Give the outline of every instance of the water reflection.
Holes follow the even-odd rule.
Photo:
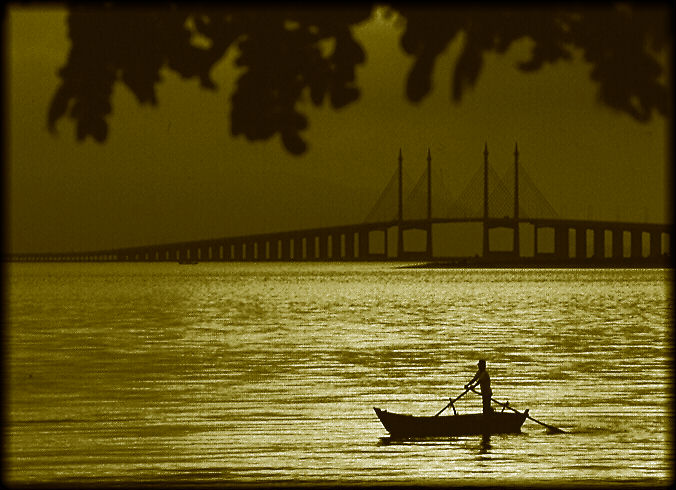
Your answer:
[[[484,434],[483,436],[482,434],[481,442],[479,448],[479,454],[483,455],[484,454],[488,454],[492,447],[490,443],[491,438],[489,434]]]
[[[456,437],[403,437],[383,436],[378,439],[377,446],[401,446],[424,445],[428,446],[437,445],[453,446],[463,442],[474,442],[477,436],[469,436],[460,438]],[[482,455],[489,454],[492,448],[490,434],[484,434],[481,437],[478,447],[478,454]]]
[[[386,436],[380,437],[377,446],[416,445],[429,445],[450,444],[459,440],[458,438],[448,437],[401,437]]]

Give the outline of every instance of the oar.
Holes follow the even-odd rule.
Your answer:
[[[450,406],[451,406],[458,400],[468,392],[472,388],[466,388],[465,391],[454,399],[450,400],[448,404],[438,412],[435,416],[438,416]]]
[[[561,429],[542,422],[537,420],[529,415],[526,410],[525,416],[529,419],[545,427],[552,433],[567,433]],[[524,414],[515,409],[510,406],[506,403],[501,402],[492,397],[491,396],[491,400],[498,404],[515,412],[522,415]],[[475,390],[474,387],[469,388],[475,393],[480,395],[480,393]]]

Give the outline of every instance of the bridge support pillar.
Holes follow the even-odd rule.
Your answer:
[[[315,247],[316,237],[313,235],[306,237],[306,256],[307,260],[315,260],[316,258],[316,245]]]
[[[385,227],[382,231],[384,235],[384,250],[383,255],[384,253],[384,257],[386,260],[389,256],[388,241],[388,229],[386,228]],[[403,255],[403,242],[402,244],[401,252]],[[402,235],[403,237],[403,232]]]
[[[656,231],[652,231],[650,234],[650,258],[657,258],[661,256],[661,232]]]
[[[594,250],[593,257],[596,259],[601,259],[605,258],[605,228],[594,228],[593,233],[594,246]]]
[[[404,230],[401,221],[397,226],[397,232],[396,255],[399,260],[403,259],[405,254],[404,237]],[[387,243],[385,246],[385,254],[387,257]],[[385,233],[387,239],[387,230]]]
[[[273,238],[268,241],[269,255],[269,260],[274,261],[279,260],[280,258],[280,253],[279,249],[280,245],[279,239]]]
[[[286,237],[285,237],[280,240],[281,244],[281,253],[280,260],[286,261],[290,260],[290,238]]]
[[[369,230],[362,230],[358,232],[358,255],[360,260],[367,260],[369,252]]]
[[[554,228],[554,254],[556,258],[561,259],[565,259],[569,258],[569,234],[567,226],[558,226]]]
[[[643,254],[643,230],[631,230],[631,257],[635,259],[642,258]]]
[[[576,227],[575,230],[575,254],[577,260],[581,260],[586,258],[587,249],[586,234],[586,228],[582,227]]]
[[[533,227],[533,234],[534,238],[533,245],[533,251],[535,257],[539,254],[538,245],[538,232],[539,228],[536,224]]]
[[[354,237],[355,233],[351,229],[345,233],[345,259],[350,260],[354,260],[355,255],[354,250]]]
[[[331,234],[331,244],[332,242],[331,251],[331,259],[335,261],[341,259],[341,233],[338,232]]]
[[[623,258],[623,230],[619,228],[614,228],[612,231],[612,258],[618,259],[619,258]]]
[[[432,223],[428,222],[426,229],[426,256],[428,259],[432,259],[433,255],[432,229]]]
[[[328,235],[322,233],[319,237],[319,245],[318,256],[319,260],[328,260]]]
[[[397,249],[396,254],[398,259],[403,259],[405,253],[404,248],[404,231],[401,222],[397,226]],[[385,248],[387,249],[387,245]],[[386,234],[387,237],[387,231]],[[387,256],[387,251],[386,254]]]
[[[293,238],[294,242],[293,250],[294,260],[295,261],[299,261],[303,260],[303,249],[302,244],[303,240],[301,236],[297,236]]]

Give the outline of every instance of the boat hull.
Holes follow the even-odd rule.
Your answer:
[[[504,413],[498,412],[486,415],[482,414],[474,414],[443,416],[417,416],[393,413],[374,407],[376,414],[387,431],[394,437],[419,437],[452,436],[483,434],[519,433],[528,413]]]

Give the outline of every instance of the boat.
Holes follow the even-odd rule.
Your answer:
[[[524,422],[528,415],[528,409],[522,413],[496,412],[489,414],[474,414],[439,416],[417,416],[390,412],[374,407],[375,412],[383,425],[392,437],[429,437],[475,435],[479,434],[484,435],[508,433],[519,433]]]

